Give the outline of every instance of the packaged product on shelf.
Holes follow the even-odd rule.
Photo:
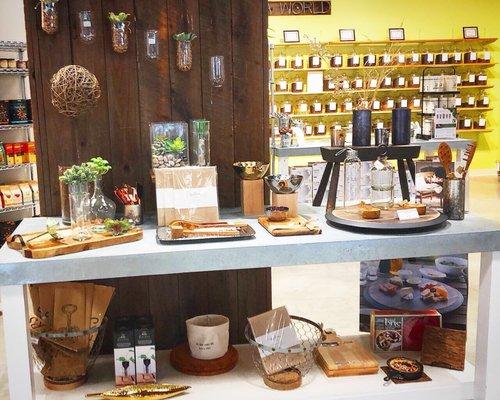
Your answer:
[[[487,85],[488,76],[487,75],[484,71],[480,71],[476,76],[475,83],[477,85]]]
[[[302,69],[303,67],[303,60],[302,56],[298,54],[292,59],[291,64],[292,68],[295,69]]]
[[[402,75],[399,75],[394,81],[394,87],[398,88],[402,88],[406,87],[406,77]]]
[[[436,64],[448,64],[449,62],[449,54],[442,48],[440,53],[436,54]]]
[[[321,57],[318,55],[310,55],[308,59],[309,61],[309,68],[320,68],[321,66]]]
[[[475,107],[476,99],[474,95],[473,94],[469,94],[468,96],[467,94],[465,105],[467,107]]]
[[[24,124],[29,122],[28,113],[27,101],[24,99],[19,99],[17,100],[9,100],[9,116],[10,124]]]
[[[116,320],[113,334],[114,352],[115,380],[115,384],[118,386],[124,386],[134,384],[136,383],[136,360],[134,344],[134,329],[132,319],[127,317],[123,317]]]
[[[320,114],[322,111],[322,104],[320,100],[316,99],[315,99],[311,105],[310,108],[310,113],[313,114]]]
[[[360,65],[360,57],[358,54],[354,53],[352,55],[348,57],[347,62],[347,66],[350,67],[359,67]]]
[[[379,65],[391,65],[393,62],[393,58],[391,54],[386,51],[383,55],[379,56]]]
[[[489,50],[485,49],[483,49],[479,54],[478,58],[478,62],[485,63],[490,63],[491,61],[491,54]]]
[[[422,56],[421,63],[424,65],[429,65],[434,64],[434,55],[432,52],[428,51],[426,51]]]
[[[407,58],[407,64],[412,65],[416,65],[421,64],[421,55],[417,52],[414,50],[412,50],[410,55],[411,56]]]
[[[474,121],[474,128],[477,129],[485,129],[486,127],[486,120],[483,114],[480,114],[476,121]]]
[[[33,193],[33,201],[35,202],[39,202],[39,190],[38,183],[35,181],[29,181],[26,183],[28,183]]]
[[[292,81],[291,87],[291,91],[295,93],[304,91],[304,85],[302,80],[298,77],[297,77],[293,83]]]
[[[352,82],[351,85],[353,90],[354,89],[363,89],[364,85],[363,79],[361,78],[362,77],[356,76]]]
[[[29,184],[30,183],[22,182],[18,184],[22,194],[22,199],[23,204],[30,204],[34,202],[33,199],[33,193]]]
[[[410,81],[409,79],[408,87],[415,88],[419,88],[420,86],[420,76],[414,73],[415,74],[412,74]]]
[[[9,102],[6,100],[0,100],[0,125],[5,125],[9,124]]]
[[[331,91],[336,89],[336,83],[334,79],[330,76],[326,76],[324,77],[323,86],[323,90],[326,91]]]
[[[331,98],[325,105],[325,113],[333,113],[337,112],[337,103],[335,99],[333,98]]]
[[[280,69],[288,67],[287,66],[287,60],[285,55],[281,54],[276,60],[274,65],[276,69]]]
[[[363,57],[363,62],[364,66],[375,66],[376,64],[376,56],[370,51],[371,52]]]
[[[8,64],[8,68],[15,68],[17,67],[17,63],[15,59],[7,59]]]
[[[466,52],[465,52],[463,57],[464,59],[464,63],[475,63],[478,61],[477,58],[477,52],[471,49]]]
[[[0,186],[0,197],[2,208],[6,208],[10,206],[12,206],[12,195],[9,189],[9,186],[5,185],[1,185],[3,186]]]
[[[3,145],[5,150],[7,162],[7,166],[8,164],[10,166],[15,164],[14,151],[14,149],[13,144],[9,143],[4,143]]]
[[[6,153],[5,148],[2,142],[0,142],[0,166],[4,166],[8,164],[7,157]]]
[[[28,158],[28,162],[32,163],[36,163],[36,151],[35,142],[28,142],[28,154],[29,154]]]
[[[23,198],[21,190],[18,185],[9,185],[9,189],[12,197],[12,205],[15,206],[19,206],[23,204]]]
[[[470,117],[466,116],[462,117],[461,117],[459,121],[459,129],[464,130],[468,129],[472,129],[472,120]]]
[[[475,85],[476,83],[476,75],[474,72],[470,71],[468,71],[465,76],[462,80],[462,85],[464,86],[468,86]]]
[[[451,63],[456,64],[461,64],[462,62],[462,54],[458,49],[454,50],[452,58]]]
[[[29,143],[27,142],[23,142],[22,145],[22,163],[28,163],[30,162],[29,151]]]
[[[22,164],[23,162],[23,143],[13,143],[14,160],[14,164]]]
[[[406,57],[404,53],[405,52],[399,51],[396,55],[396,63],[399,65],[405,65],[406,63]]]
[[[138,384],[143,383],[156,383],[156,357],[154,328],[152,318],[149,316],[142,316],[135,319],[134,337],[136,366],[136,381]]]
[[[393,86],[393,82],[392,77],[389,73],[387,76],[386,75],[382,81],[380,86],[383,88],[390,88]]]
[[[334,68],[338,68],[342,67],[343,63],[343,57],[342,55],[337,53],[331,58],[330,62],[330,66]]]
[[[275,89],[276,92],[286,92],[288,89],[288,84],[286,80],[287,79],[282,78],[281,79],[277,81]]]
[[[478,107],[489,107],[489,98],[485,92],[483,91],[481,92],[480,92],[476,105]]]

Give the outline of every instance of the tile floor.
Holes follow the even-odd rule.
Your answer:
[[[339,334],[345,335],[356,333],[358,324],[359,279],[358,275],[359,269],[358,263],[341,263],[343,264],[320,265],[297,267],[281,267],[273,270],[273,305],[286,305],[291,313],[302,315],[314,320],[323,322],[325,326],[335,328]],[[500,184],[495,176],[482,176],[471,178],[470,194],[471,198],[471,211],[489,218],[500,220],[500,214],[497,207],[500,196]],[[469,275],[470,279],[467,356],[468,360],[473,362],[475,355],[475,346],[479,273],[479,254],[471,254],[469,262]],[[3,337],[3,322],[0,316],[0,400],[9,400],[8,392]]]

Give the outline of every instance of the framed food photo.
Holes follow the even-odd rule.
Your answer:
[[[285,30],[284,29],[283,34],[284,43],[299,43],[300,41],[300,34],[298,30]]]
[[[474,26],[470,27],[463,27],[463,38],[466,39],[475,39],[479,38],[478,28],[477,26]]]
[[[355,30],[353,29],[339,29],[339,38],[341,42],[351,42],[355,41]]]
[[[389,28],[389,39],[392,41],[404,41],[405,39],[405,32],[403,28]]]

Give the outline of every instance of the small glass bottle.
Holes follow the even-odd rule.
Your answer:
[[[359,67],[360,65],[360,56],[354,52],[354,53],[349,56],[347,60],[347,66],[350,67]]]
[[[316,99],[315,99],[311,105],[310,108],[310,113],[313,114],[318,114],[322,113],[322,104],[320,100]]]
[[[408,99],[405,97],[404,96],[400,96],[397,101],[397,107],[402,108],[408,108]]]
[[[379,99],[375,98],[372,102],[372,111],[380,111],[381,107],[381,103]]]
[[[486,72],[482,71],[481,71],[476,75],[475,84],[480,86],[487,85],[488,76],[487,76]]]
[[[410,108],[415,109],[420,109],[421,107],[421,98],[417,96],[413,96],[410,104]]]
[[[352,89],[359,89],[357,90],[363,89],[364,85],[363,78],[359,77],[361,76],[356,76],[352,82],[351,81],[351,85]]]
[[[157,59],[159,56],[159,52],[158,31],[156,30],[147,30],[145,34],[146,52],[147,57],[151,59]]]
[[[406,86],[406,77],[403,75],[399,75],[394,81],[394,87],[399,88],[405,88]]]
[[[276,60],[274,65],[275,69],[283,69],[287,67],[287,59],[285,55],[284,54],[280,54]]]
[[[294,69],[303,69],[304,65],[303,64],[303,60],[302,55],[298,54],[292,59],[291,63],[291,67]]]
[[[346,98],[342,104],[341,107],[341,111],[344,112],[351,112],[353,109],[353,103],[352,99],[348,98]]]
[[[339,68],[343,66],[343,57],[341,54],[337,53],[338,54],[333,55],[330,60],[330,66],[333,68]]]
[[[220,55],[210,57],[210,80],[213,87],[222,87],[225,80],[224,56]]]
[[[393,62],[393,58],[391,54],[387,51],[386,51],[380,56],[379,57],[379,65],[391,65]]]
[[[305,99],[300,99],[297,105],[297,114],[306,114],[309,112],[308,105]]]
[[[474,95],[473,94],[469,94],[466,96],[465,107],[475,107],[476,103],[476,99]]]
[[[395,104],[394,105],[394,100],[392,97],[388,96],[382,103],[382,109],[387,111],[393,109]]]
[[[468,64],[469,63],[477,63],[477,52],[474,50],[470,49],[466,52],[465,52],[463,57],[464,59],[464,63]]]
[[[326,126],[323,121],[319,121],[314,127],[314,135],[319,136],[325,135],[326,133]]]
[[[309,68],[321,68],[321,57],[318,55],[310,55],[308,59],[308,64]]]
[[[333,113],[337,112],[337,103],[335,99],[333,98],[331,98],[325,105],[325,112],[328,113]]]
[[[477,129],[486,129],[486,119],[484,115],[485,114],[480,114],[478,118],[474,123],[474,128]]]
[[[462,80],[462,85],[465,86],[472,86],[476,84],[476,75],[474,72],[470,71],[468,71],[465,76],[465,79]]]
[[[95,37],[95,30],[93,22],[93,16],[92,11],[88,10],[84,10],[79,12],[80,37],[82,41],[88,43],[92,41]]]
[[[288,100],[287,100],[281,105],[280,110],[280,112],[283,114],[291,114],[292,112],[292,103]]]
[[[434,64],[434,54],[428,50],[423,54],[422,61],[421,61],[423,65],[429,65]]]
[[[388,161],[386,156],[379,156],[370,170],[370,184],[371,188],[370,193],[371,205],[384,210],[390,209],[394,204],[394,169]]]
[[[421,64],[421,56],[416,50],[412,50],[410,55],[407,60],[407,64],[412,65],[417,65]]]
[[[389,73],[388,75],[384,77],[381,83],[381,88],[391,88],[393,85],[393,80],[391,75]]]
[[[285,78],[281,78],[276,84],[276,89],[275,87],[276,92],[286,92],[288,89],[288,83]]]
[[[483,49],[479,54],[478,58],[478,62],[483,63],[490,63],[491,61],[491,53],[489,50],[485,49]]]
[[[460,50],[456,49],[455,49],[453,53],[452,60],[451,58],[451,63],[456,64],[461,64],[463,56]]]
[[[303,81],[299,78],[301,77],[297,77],[291,85],[291,92],[298,93],[303,92],[304,90],[304,86]]]
[[[472,129],[472,120],[470,117],[466,116],[463,117],[459,119],[459,129],[464,130]]]
[[[364,66],[375,66],[376,64],[376,57],[374,53],[370,50],[369,54],[365,55],[363,58],[363,62]]]
[[[420,87],[420,83],[421,77],[418,75],[414,73],[413,73],[408,83],[408,87],[414,88],[418,88]]]
[[[396,58],[395,59],[397,64],[400,65],[405,65],[406,63],[406,58],[405,54],[401,51],[400,51],[396,54]]]
[[[346,207],[359,205],[361,201],[361,161],[358,156],[358,152],[356,150],[349,148],[344,162],[343,203],[344,208]]]
[[[336,84],[334,79],[331,75],[327,75],[324,77],[323,84],[323,90],[326,91],[332,91],[336,89]]]
[[[435,59],[436,64],[448,64],[449,62],[449,56],[448,52],[443,49],[442,47],[440,53],[436,54],[436,61]]]
[[[190,148],[190,165],[197,166],[210,166],[210,121],[203,119],[191,120],[191,135],[189,140]]]
[[[489,107],[489,98],[485,92],[483,91],[481,91],[478,96],[477,102],[476,103],[477,107]]]
[[[351,86],[350,87],[350,82],[348,78],[346,77],[345,77],[341,80],[340,84],[340,88],[343,90],[349,90]]]

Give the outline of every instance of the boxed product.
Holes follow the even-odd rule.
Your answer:
[[[154,330],[152,319],[150,316],[144,316],[142,317],[138,317],[135,321],[135,327],[134,331],[135,343],[136,373],[136,381],[138,384],[143,383],[156,383],[156,360]]]
[[[23,182],[18,184],[19,188],[21,191],[23,204],[29,204],[34,202],[33,199],[33,193],[29,183],[25,182]]]
[[[158,221],[158,226],[165,226],[174,220],[180,219],[197,222],[213,222],[219,220],[217,181],[217,172],[216,167],[212,166],[205,167],[188,166],[176,168],[154,168],[156,190],[156,194]]]
[[[442,321],[441,315],[437,310],[432,310],[414,311],[387,310],[373,310],[371,313],[370,330],[372,350],[376,352],[393,351],[420,351],[422,347],[422,343],[425,326],[436,326],[441,327]]]
[[[116,320],[113,334],[114,352],[115,378],[115,385],[120,386],[130,385],[136,383],[136,363],[135,350],[134,327],[133,320],[128,317],[123,317]]]

